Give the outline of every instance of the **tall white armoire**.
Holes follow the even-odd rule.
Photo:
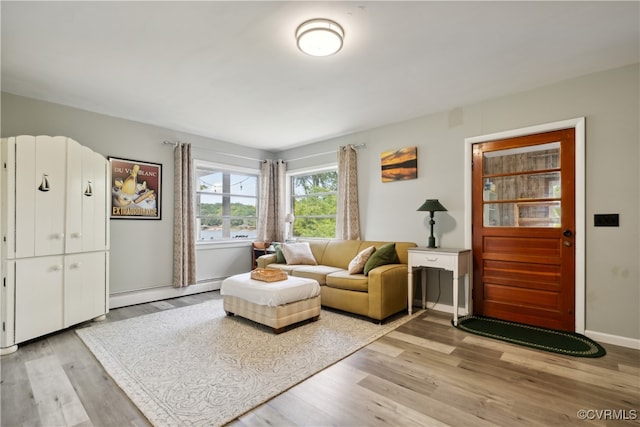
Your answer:
[[[1,205],[0,209],[2,286],[0,304],[2,327],[0,338],[0,355],[15,351],[19,343],[92,319],[101,321],[108,311],[109,273],[109,202],[110,168],[106,158],[70,138],[59,136],[19,136],[2,139],[0,156],[2,169],[0,177]]]

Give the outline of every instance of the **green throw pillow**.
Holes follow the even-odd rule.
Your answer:
[[[395,248],[395,243],[390,243],[382,246],[375,251],[369,258],[366,263],[363,272],[366,276],[373,269],[377,267],[382,265],[398,263],[398,260]]]
[[[281,248],[280,244],[276,244],[274,245],[276,256],[276,263],[279,264],[285,264],[286,262],[284,255]]]

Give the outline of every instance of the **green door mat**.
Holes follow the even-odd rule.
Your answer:
[[[606,350],[596,342],[581,334],[549,329],[481,316],[467,316],[459,319],[457,328],[475,334],[546,351],[578,357],[601,357],[606,354]]]

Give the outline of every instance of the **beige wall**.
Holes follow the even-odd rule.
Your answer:
[[[469,109],[469,115],[478,121],[469,131],[468,136],[580,116],[586,116],[586,330],[640,339],[640,316],[639,235],[640,177],[639,173],[640,143],[639,122],[640,118],[639,69],[637,65],[595,74],[475,106]],[[593,215],[598,213],[620,213],[620,228],[593,227]]]
[[[340,145],[365,143],[358,160],[363,239],[409,241],[427,245],[428,225],[425,213],[415,211],[426,198],[438,198],[449,211],[436,214],[436,235],[439,246],[464,247],[464,138],[585,116],[586,125],[586,329],[600,334],[623,337],[636,341],[640,339],[640,291],[639,262],[640,196],[639,69],[638,64],[575,79],[517,94],[358,133],[286,151],[275,155],[227,143],[2,93],[2,136],[21,134],[59,134],[69,136],[103,154],[163,163],[164,187],[163,220],[158,222],[112,221],[111,290],[116,292],[165,286],[171,282],[172,198],[169,191],[173,183],[172,150],[161,141],[181,139],[210,150],[196,150],[196,158],[235,164],[239,159],[216,156],[214,150],[245,155],[256,158],[280,157],[293,160],[288,163],[290,171],[336,161],[334,155],[307,156],[334,150]],[[380,152],[408,146],[418,146],[418,180],[383,184],[380,180]],[[243,248],[231,247],[211,256],[206,267],[221,265],[216,274],[224,275],[246,268]],[[431,272],[428,298],[451,304],[451,274]],[[620,213],[620,228],[594,228],[594,213]],[[239,166],[257,166],[243,161]]]
[[[194,146],[193,155],[199,159],[259,169],[259,162],[222,155],[218,153],[230,153],[257,159],[270,158],[271,154],[262,151],[158,127],[13,95],[2,92],[1,113],[2,137],[24,134],[64,135],[70,137],[104,155],[151,162],[162,164],[162,220],[111,220],[110,291],[112,295],[134,291],[170,287],[172,282],[173,248],[173,147],[162,143],[166,140],[190,142]],[[215,279],[246,271],[251,263],[249,243],[218,246],[202,245],[196,255],[198,263],[197,274],[199,280]]]
[[[577,78],[521,93],[358,133],[281,153],[284,159],[293,159],[326,152],[346,144],[367,144],[358,154],[362,239],[410,241],[426,246],[429,232],[427,214],[415,211],[426,198],[438,198],[449,212],[436,214],[435,232],[438,246],[464,247],[464,172],[465,138],[586,116],[586,330],[639,340],[640,336],[639,234],[640,182],[638,167],[640,158],[639,107],[639,66],[635,65]],[[409,146],[418,146],[418,180],[382,183],[380,179],[380,152]],[[430,272],[428,299],[451,304],[451,274]],[[595,213],[620,213],[620,228],[599,228],[592,226]],[[324,155],[290,162],[288,168],[303,168],[327,162],[331,156]]]

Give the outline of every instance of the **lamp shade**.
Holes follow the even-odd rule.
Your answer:
[[[447,211],[447,209],[440,203],[438,199],[428,199],[416,210],[421,211],[427,211],[431,212],[440,211]]]

